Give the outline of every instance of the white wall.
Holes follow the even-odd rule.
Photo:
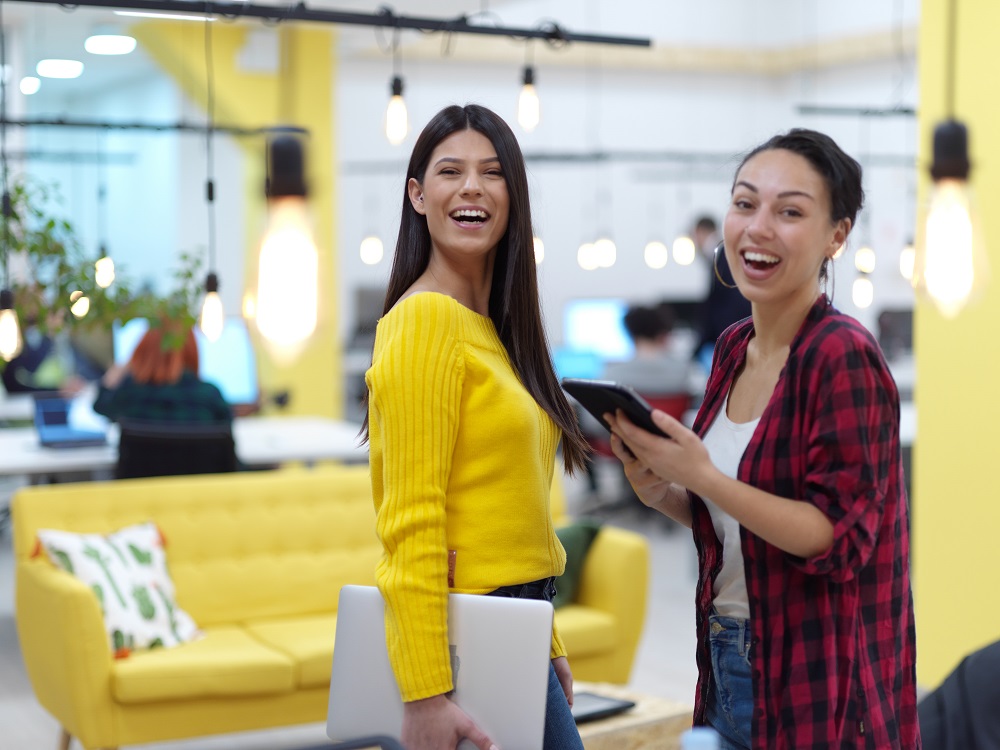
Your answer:
[[[849,248],[873,242],[879,258],[873,277],[877,300],[867,311],[855,308],[849,295],[855,275],[852,251],[835,263],[835,302],[874,330],[879,309],[912,306],[912,290],[898,272],[898,252],[910,234],[914,216],[915,120],[897,117],[872,118],[800,115],[799,104],[832,104],[881,108],[903,103],[912,106],[916,95],[911,61],[905,67],[894,61],[774,78],[682,72],[592,71],[560,67],[537,71],[544,118],[535,133],[524,134],[517,128],[524,152],[661,151],[721,154],[723,159],[694,170],[676,162],[577,164],[529,163],[535,227],[545,243],[546,255],[540,271],[545,316],[553,343],[561,341],[562,309],[571,298],[607,296],[643,300],[701,298],[707,286],[707,269],[700,265],[649,270],[641,259],[645,242],[657,236],[668,244],[702,212],[723,218],[738,155],[775,133],[797,125],[824,130],[864,164],[868,201]],[[383,284],[387,278],[403,192],[405,161],[419,128],[443,105],[473,101],[489,106],[514,124],[517,89],[517,68],[419,61],[403,66],[413,132],[402,146],[390,147],[381,134],[380,121],[387,97],[388,62],[343,61],[338,82],[340,156],[342,164],[340,217],[341,276],[346,286]],[[577,247],[610,225],[618,248],[618,262],[610,269],[583,271],[576,262]],[[364,266],[358,258],[357,245],[376,221],[388,255],[379,267]],[[353,322],[352,299],[345,295],[340,303],[345,336]],[[900,163],[884,165],[887,156]]]

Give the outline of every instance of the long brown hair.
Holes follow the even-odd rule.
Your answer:
[[[425,216],[416,213],[409,200],[406,187],[411,178],[422,184],[432,153],[444,139],[457,132],[471,129],[484,135],[496,149],[508,191],[510,209],[507,229],[497,246],[489,302],[489,315],[519,377],[525,388],[562,431],[562,448],[565,470],[570,473],[584,467],[589,451],[573,410],[556,378],[543,326],[539,301],[528,185],[523,155],[516,138],[505,121],[487,108],[474,104],[450,106],[437,113],[422,131],[411,154],[405,181],[400,226],[383,312],[387,313],[428,267],[432,244]],[[368,418],[366,414],[362,430],[363,440],[368,440]]]
[[[168,346],[164,340],[165,330],[163,326],[151,326],[137,345],[129,362],[128,369],[133,379],[137,382],[145,384],[163,385],[176,383],[186,369],[197,375],[199,368],[199,356],[193,329],[188,329],[184,337],[181,347]]]

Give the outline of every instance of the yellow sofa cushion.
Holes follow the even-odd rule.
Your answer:
[[[608,612],[569,603],[555,611],[555,623],[565,645],[571,665],[574,659],[614,651],[618,646],[618,635],[615,616]]]
[[[329,685],[336,627],[336,614],[328,614],[245,623],[246,631],[269,647],[286,655],[295,662],[296,684],[300,687],[316,687]]]
[[[126,659],[115,661],[112,672],[112,689],[115,699],[122,703],[139,703],[177,699],[190,700],[211,697],[288,693],[295,689],[295,666],[289,657],[261,643],[242,628],[233,626],[205,628],[203,638],[171,649],[161,649],[133,654]]]

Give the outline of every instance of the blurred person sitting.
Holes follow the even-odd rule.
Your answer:
[[[56,313],[49,313],[47,323],[49,327],[45,331],[39,324],[38,313],[32,314],[26,319],[22,336],[23,345],[20,353],[0,368],[3,386],[8,394],[59,394],[67,398],[77,395],[86,385],[86,380],[76,372],[77,359],[68,337],[51,332],[61,327],[64,310]]]
[[[631,387],[645,398],[681,395],[691,396],[692,364],[688,358],[671,350],[671,336],[674,326],[675,316],[668,304],[661,304],[655,307],[630,305],[623,318],[623,324],[634,346],[634,356],[630,360],[605,363],[600,379],[618,382]],[[597,454],[611,456],[608,430],[584,409],[577,409],[583,433]],[[632,503],[635,495],[621,471],[621,496],[615,506]],[[599,489],[593,459],[587,465],[588,482],[593,493]]]
[[[636,305],[629,308],[623,318],[623,324],[634,345],[634,357],[628,361],[606,363],[601,379],[614,381],[630,386],[641,394],[651,396],[690,393],[690,365],[687,359],[671,351],[670,340],[675,318],[669,307],[661,305],[656,308]]]
[[[128,364],[124,366],[114,365],[102,376],[94,410],[114,421],[133,420],[148,422],[173,422],[191,424],[218,423],[232,424],[232,410],[216,386],[199,378],[199,355],[193,330],[169,321],[150,327],[136,347]]]

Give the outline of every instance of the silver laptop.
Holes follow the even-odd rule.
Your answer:
[[[542,750],[553,614],[552,605],[543,601],[459,594],[449,595],[449,631],[455,687],[452,698],[503,750]],[[403,706],[387,652],[384,621],[384,602],[376,587],[346,585],[340,590],[326,734],[337,742],[375,735],[401,736]],[[475,748],[470,742],[463,740],[459,748]]]

